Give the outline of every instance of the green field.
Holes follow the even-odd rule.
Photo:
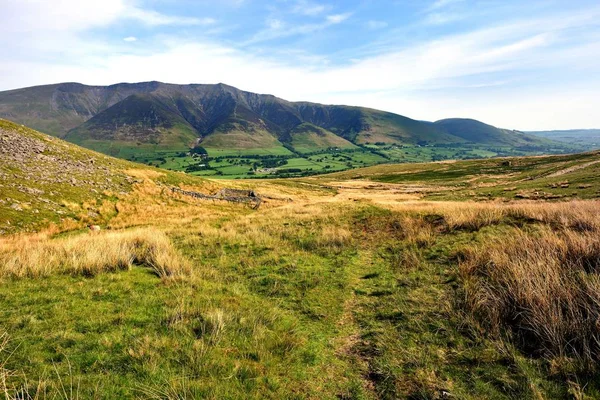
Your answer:
[[[264,149],[231,149],[203,148],[205,155],[192,157],[189,152],[179,149],[155,152],[152,146],[142,145],[135,148],[121,147],[118,156],[134,161],[170,170],[186,172],[193,175],[232,179],[245,178],[262,178],[275,176],[294,177],[311,175],[351,169],[381,164],[402,163],[414,163],[434,161],[489,158],[494,157],[532,155],[542,154],[536,150],[526,151],[505,147],[491,147],[470,145],[458,146],[426,146],[412,145],[366,144],[361,147],[331,148],[314,152],[302,152],[294,148],[275,147]],[[97,149],[109,154],[112,149]]]

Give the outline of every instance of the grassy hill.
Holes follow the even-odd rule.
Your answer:
[[[475,120],[454,118],[455,119],[446,119],[434,122],[439,127],[451,135],[460,137],[469,142],[476,143],[482,143],[500,146],[505,145],[517,147],[530,146],[541,146],[545,144],[550,147],[553,144],[549,141],[545,143],[536,136],[517,131],[511,131],[494,127]]]
[[[600,394],[597,364],[600,360],[598,267],[600,241],[598,153],[406,165],[388,165],[310,178],[218,182],[111,158],[4,120],[0,122],[0,330],[0,391],[8,398],[139,398],[162,399],[201,398],[336,398],[347,399],[448,398],[480,399],[597,398]],[[208,193],[225,186],[251,189],[265,197],[260,209],[218,201],[197,199],[170,191],[173,186]],[[89,223],[100,224],[100,232],[84,228]]]
[[[152,95],[136,95],[130,96],[96,115],[80,126],[68,132],[63,138],[68,141],[115,157],[126,158],[136,153],[187,152],[198,140],[197,132],[182,116],[174,112],[166,105]]]

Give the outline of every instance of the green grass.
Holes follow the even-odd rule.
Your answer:
[[[287,149],[283,147],[275,147],[255,149],[225,149],[221,148],[205,147],[209,155],[212,157],[228,156],[229,157],[258,155],[259,156],[270,156],[291,155],[294,154]]]
[[[531,154],[538,155],[540,151],[524,151],[509,147],[492,147],[472,144],[437,146],[423,146],[412,144],[365,144],[360,148],[342,139],[340,143],[330,140],[329,136],[321,137],[313,132],[304,133],[299,132],[289,148],[268,142],[264,147],[237,148],[233,147],[203,147],[208,153],[208,159],[192,158],[189,154],[189,146],[180,144],[168,145],[164,143],[139,143],[134,145],[130,143],[116,141],[112,142],[88,140],[81,144],[106,154],[166,169],[178,171],[186,171],[195,175],[223,178],[236,178],[267,177],[271,173],[258,173],[248,174],[251,164],[259,163],[266,157],[285,158],[287,162],[283,169],[300,169],[299,172],[286,173],[286,176],[298,176],[344,170],[386,163],[414,163],[447,160],[487,158],[501,156],[518,156]],[[189,170],[194,164],[210,163],[210,171]],[[247,165],[246,169],[236,167],[240,165]],[[221,139],[226,138],[228,134],[221,134]],[[312,136],[316,136],[318,140],[313,140]],[[265,137],[259,135],[258,140]],[[216,143],[221,143],[218,137]]]
[[[539,391],[550,398],[566,397],[568,388],[560,378],[548,376],[544,360],[528,359],[515,350],[468,331],[453,302],[459,288],[453,255],[457,250],[503,234],[509,221],[475,230],[440,233],[422,243],[406,240],[400,223],[406,215],[369,205],[320,205],[320,212],[307,218],[280,218],[267,212],[258,229],[275,241],[244,234],[244,222],[256,220],[246,211],[205,206],[205,214],[220,210],[222,216],[210,223],[212,232],[201,219],[174,229],[171,236],[182,253],[191,260],[202,278],[172,282],[160,280],[146,268],[136,267],[131,270],[92,277],[52,276],[43,280],[5,280],[0,287],[0,319],[12,338],[7,368],[21,371],[29,378],[31,392],[40,376],[48,387],[72,386],[80,398],[133,398],[164,392],[188,398],[434,398],[447,392],[458,398],[479,399],[534,398]],[[351,237],[320,236],[323,228],[340,227],[351,230]],[[589,394],[598,393],[592,377],[579,377]],[[218,234],[235,229],[235,236]]]

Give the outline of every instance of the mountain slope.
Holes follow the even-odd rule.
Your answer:
[[[186,151],[195,144],[198,138],[195,128],[179,113],[177,109],[173,109],[152,94],[134,94],[99,113],[78,127],[65,134],[64,139],[79,145],[115,156],[125,157],[128,151],[141,148],[153,149],[157,148],[174,151]],[[193,119],[195,115],[191,115],[187,118]],[[107,143],[111,146],[106,148]]]
[[[414,194],[418,193],[419,197],[429,200],[479,200],[495,198],[549,200],[564,199],[595,199],[600,197],[600,151],[563,155],[549,155],[530,157],[514,157],[497,159],[459,160],[455,162],[387,164],[349,170],[321,176],[315,180],[329,186],[341,181],[350,180],[356,182],[355,188],[361,185],[369,187],[373,181],[394,185],[388,188],[396,193]]]
[[[289,133],[292,139],[291,144],[295,150],[301,153],[308,153],[321,150],[326,150],[330,148],[349,149],[354,149],[358,147],[342,137],[338,136],[327,130],[309,123],[304,123],[297,126]]]
[[[202,147],[255,151],[267,148],[279,152],[284,147],[302,146],[302,152],[322,150],[325,145],[352,147],[345,142],[353,144],[383,143],[390,144],[422,145],[475,143],[497,145],[521,145],[529,143],[544,143],[545,140],[495,128],[472,120],[446,120],[433,123],[419,121],[395,114],[366,108],[287,101],[273,96],[246,92],[224,84],[208,85],[176,85],[157,82],[125,83],[107,86],[88,86],[76,83],[67,83],[19,89],[0,93],[0,116],[41,130],[47,133],[111,154],[126,156],[122,150],[153,147],[153,151],[178,151],[187,149],[199,142]],[[324,130],[327,140],[318,134],[307,141],[306,137],[294,139],[294,135],[306,136],[305,123]]]
[[[518,131],[513,131],[504,129],[500,129],[473,119],[468,119],[455,118],[436,121],[434,124],[442,129],[449,134],[455,136],[459,137],[469,142],[476,143],[494,145],[521,146],[532,144],[541,144],[542,142],[538,137]]]

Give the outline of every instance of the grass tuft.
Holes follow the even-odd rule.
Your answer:
[[[189,263],[180,256],[173,246],[169,238],[161,231],[154,229],[137,229],[129,231],[113,232],[107,231],[94,234],[85,234],[56,239],[52,239],[45,234],[12,237],[0,240],[0,276],[17,278],[47,276],[53,273],[65,273],[88,276],[93,276],[100,273],[127,270],[134,264],[148,265],[161,278],[189,274],[191,270]]]
[[[482,328],[494,334],[507,333],[523,351],[529,354],[556,360],[569,359],[588,369],[594,369],[594,364],[600,360],[600,278],[598,274],[600,266],[600,237],[594,234],[569,231],[555,231],[545,228],[534,236],[517,229],[512,239],[506,239],[466,252],[460,266],[460,273],[464,282],[465,296],[465,306]]]

